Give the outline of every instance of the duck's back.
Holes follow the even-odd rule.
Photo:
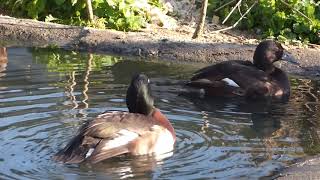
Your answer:
[[[98,116],[97,118],[84,124],[79,130],[78,134],[69,142],[65,148],[60,151],[55,155],[54,159],[66,163],[77,163],[85,161],[96,163],[105,159],[122,154],[129,153],[136,155],[153,153],[154,149],[153,148],[157,142],[160,134],[171,132],[163,124],[152,116],[146,116],[142,114],[123,112],[109,112]],[[151,147],[146,147],[145,143]],[[171,135],[170,139],[174,139]]]
[[[275,96],[278,89],[282,89],[287,87],[287,78],[284,72],[277,68],[276,69],[275,74],[268,74],[264,71],[260,70],[249,61],[242,61],[234,60],[232,61],[227,61],[212,65],[199,70],[195,74],[187,85],[193,87],[198,88],[204,90],[206,95],[211,96],[230,97],[241,96],[245,96],[249,98],[262,98],[266,97]],[[284,87],[281,85],[284,84]],[[286,89],[283,91],[287,91]]]

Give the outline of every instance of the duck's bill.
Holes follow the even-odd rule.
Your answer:
[[[293,57],[294,56],[287,52],[284,52],[282,58],[280,58],[284,61],[286,61],[293,64],[298,65],[299,65],[299,62]]]

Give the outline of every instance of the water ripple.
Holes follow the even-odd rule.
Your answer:
[[[43,55],[36,51],[29,51],[25,49],[13,49],[14,53],[9,53],[9,63],[0,80],[0,179],[182,179],[257,179],[263,177],[267,177],[279,168],[289,164],[297,157],[318,153],[319,139],[317,129],[319,129],[317,115],[319,104],[316,100],[319,82],[308,80],[293,79],[293,99],[287,104],[272,105],[263,103],[250,105],[244,102],[236,101],[229,102],[192,99],[179,96],[180,85],[172,85],[172,82],[179,82],[180,78],[190,76],[193,71],[187,72],[188,68],[183,65],[176,66],[172,64],[135,61],[123,61],[110,66],[107,56],[102,59],[106,65],[99,66],[100,58],[92,64],[91,71],[87,66],[88,54],[80,54],[78,60],[76,55],[65,52],[58,53],[45,51]],[[51,157],[71,139],[83,123],[94,118],[99,114],[111,110],[126,111],[125,98],[126,89],[133,71],[140,71],[150,75],[155,98],[155,106],[160,109],[170,120],[176,130],[177,140],[174,151],[160,157],[148,156],[122,156],[110,159],[94,165],[85,163],[74,165],[65,165],[53,161]],[[67,67],[63,67],[58,63],[71,64]],[[21,65],[23,59],[28,66]]]

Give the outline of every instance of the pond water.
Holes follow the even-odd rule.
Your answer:
[[[274,172],[291,163],[297,158],[320,153],[319,123],[320,111],[319,112],[320,81],[297,77],[291,77],[293,93],[289,103],[247,103],[242,101],[200,100],[192,99],[177,95],[181,87],[178,82],[191,76],[192,72],[199,68],[199,65],[176,64],[166,61],[161,62],[147,61],[125,57],[69,52],[57,50],[14,48],[7,48],[7,59],[0,62],[0,179],[94,179],[98,178],[107,179],[129,178],[134,179],[211,179],[215,178],[228,179],[238,178],[251,179],[271,176]],[[150,77],[157,107],[169,118],[177,132],[177,143],[172,156],[161,159],[157,159],[151,156],[147,157],[139,157],[123,156],[107,160],[97,164],[64,165],[54,161],[50,158],[69,141],[81,124],[108,110],[127,110],[125,104],[125,93],[132,74],[136,72],[144,72]]]

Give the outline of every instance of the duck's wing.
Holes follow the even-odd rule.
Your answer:
[[[194,81],[200,79],[219,80],[223,79],[224,78],[233,72],[245,68],[245,69],[253,67],[253,64],[249,61],[241,61],[233,60],[231,61],[227,61],[216,64],[209,66],[203,68],[195,72],[193,78],[192,76],[191,81]]]
[[[234,60],[232,61],[228,61],[209,66],[199,70],[194,75],[189,83],[189,85],[197,84],[200,80],[205,79],[209,80],[214,83],[213,84],[214,86],[218,86],[222,84],[220,83],[216,83],[222,80],[228,81],[226,79],[232,80],[237,84],[232,86],[238,86],[243,89],[248,89],[246,88],[252,85],[249,85],[253,82],[260,81],[265,81],[269,80],[267,74],[263,71],[258,69],[249,61],[242,61]],[[227,82],[226,86],[227,85],[232,83],[231,82]]]
[[[182,94],[187,96],[196,97],[214,96],[225,97],[232,97],[242,95],[240,96],[244,95],[244,93],[242,89],[237,86],[234,86],[230,85],[224,81],[214,81],[206,79],[199,79],[197,80],[188,82],[186,85],[193,88],[188,88],[180,94]]]
[[[228,97],[239,96],[266,96],[272,93],[270,87],[270,78],[267,73],[263,71],[258,69],[249,61],[239,61],[235,60],[233,61],[228,61],[209,66],[202,69],[198,70],[195,74],[187,84],[188,86],[204,90],[206,95],[213,96],[224,96]]]
[[[58,152],[54,157],[55,160],[60,161],[66,163],[79,163],[84,161],[88,161],[95,163],[108,158],[129,152],[128,145],[137,138],[142,135],[146,133],[151,131],[152,127],[156,122],[151,117],[140,114],[124,112],[109,112],[101,115],[92,121],[90,121],[83,125],[79,130],[78,134],[68,143],[66,147]]]

